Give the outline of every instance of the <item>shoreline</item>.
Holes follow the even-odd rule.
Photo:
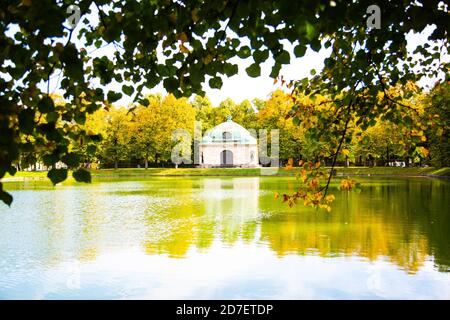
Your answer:
[[[282,168],[275,174],[269,174],[272,168],[177,168],[147,168],[100,169],[91,171],[92,179],[134,177],[140,178],[151,177],[238,177],[285,177],[294,176],[301,170],[297,166],[291,169]],[[366,177],[426,177],[444,179],[450,179],[450,167],[436,168],[429,167],[425,168],[417,167],[404,168],[392,167],[336,167],[335,177],[355,176]],[[35,172],[21,171],[12,176],[7,174],[0,182],[11,182],[47,180],[47,171],[37,171]],[[69,173],[68,180],[73,179]]]

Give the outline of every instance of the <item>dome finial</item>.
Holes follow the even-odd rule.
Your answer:
[[[231,115],[227,115],[227,122],[231,122],[232,120],[232,116]]]

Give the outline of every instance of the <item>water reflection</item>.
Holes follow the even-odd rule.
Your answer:
[[[426,260],[434,259],[440,271],[448,271],[450,263],[449,257],[450,247],[449,231],[450,226],[447,210],[449,203],[445,196],[449,188],[448,183],[434,180],[406,180],[366,181],[363,194],[349,193],[337,193],[338,198],[331,214],[305,208],[300,206],[290,209],[273,200],[273,190],[283,190],[286,186],[285,182],[266,180],[261,183],[257,177],[246,179],[204,179],[197,188],[190,187],[194,192],[178,202],[178,206],[172,207],[163,219],[166,224],[159,232],[155,232],[157,227],[161,228],[161,216],[148,218],[148,238],[164,235],[164,239],[146,239],[147,253],[167,253],[173,257],[184,257],[191,245],[201,249],[208,248],[216,237],[224,245],[232,245],[239,241],[249,242],[253,241],[268,246],[280,257],[290,254],[317,255],[323,257],[352,256],[356,255],[374,261],[384,257],[409,273],[416,273]]]
[[[195,246],[200,249],[206,249],[211,246],[215,238],[219,238],[224,245],[233,245],[242,235],[248,241],[254,238],[259,212],[259,178],[236,178],[234,179],[208,179],[184,181],[181,185],[176,186],[189,191],[176,193],[177,201],[167,202],[170,208],[161,208],[151,209],[147,211],[145,224],[147,228],[145,243],[146,253],[167,253],[171,257],[184,257],[191,245]]]
[[[46,182],[8,183],[7,188],[14,189],[15,202],[10,210],[0,206],[0,296],[14,297],[14,289],[19,297],[22,289],[54,285],[48,292],[58,292],[57,297],[73,296],[74,291],[82,297],[90,287],[71,291],[53,281],[66,282],[74,265],[84,274],[84,283],[106,282],[98,298],[117,297],[117,289],[129,281],[140,281],[151,276],[147,285],[154,289],[156,276],[166,279],[160,284],[162,292],[168,292],[176,270],[189,278],[197,267],[202,277],[208,266],[218,271],[207,281],[229,291],[211,292],[206,297],[230,297],[230,289],[238,297],[273,297],[267,292],[277,292],[287,298],[303,293],[300,297],[371,297],[375,294],[387,297],[386,283],[405,286],[422,283],[420,288],[430,290],[437,284],[437,273],[450,271],[450,219],[448,211],[450,185],[449,181],[429,179],[361,179],[364,185],[362,193],[335,193],[337,197],[331,214],[300,206],[289,208],[274,200],[274,192],[292,191],[296,183],[290,178],[177,178],[173,177],[134,181],[98,181],[90,185],[67,184],[53,188]],[[358,274],[365,290],[342,293],[354,289],[352,283],[330,283],[324,293],[319,276],[337,276],[350,282],[352,274]],[[282,270],[300,282],[288,290],[288,280],[276,270]],[[415,278],[390,279],[394,271],[387,266]],[[301,264],[313,279],[309,282],[297,273]],[[440,282],[450,284],[449,274],[443,273]],[[236,268],[232,276],[226,272],[235,262]],[[256,283],[244,285],[251,277],[257,277]],[[162,270],[149,267],[150,262]],[[188,280],[176,279],[180,285]],[[413,297],[419,297],[415,286]]]

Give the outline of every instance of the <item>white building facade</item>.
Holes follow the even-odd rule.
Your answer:
[[[252,136],[250,132],[240,125],[232,121],[230,116],[227,121],[218,125],[207,132],[203,137],[199,145],[200,167],[259,167],[259,162],[257,140]]]

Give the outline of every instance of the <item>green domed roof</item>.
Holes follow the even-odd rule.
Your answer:
[[[230,116],[227,121],[220,124],[205,133],[201,142],[202,144],[217,143],[221,143],[225,142],[243,144],[256,144],[257,142],[255,138],[251,135],[249,131],[237,123],[232,121]]]

